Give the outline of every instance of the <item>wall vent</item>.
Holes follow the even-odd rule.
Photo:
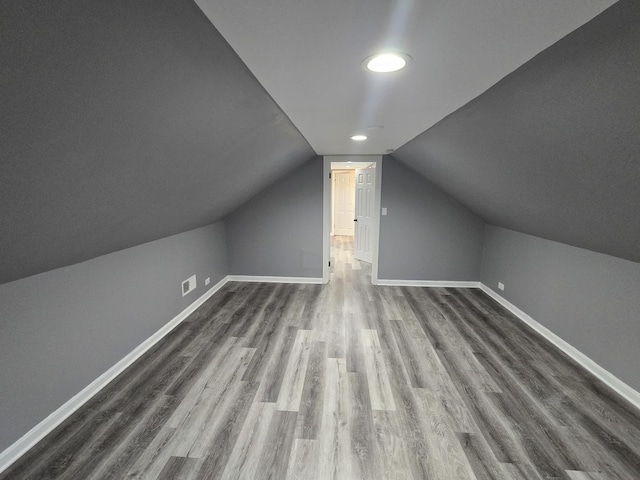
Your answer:
[[[182,296],[185,296],[196,288],[196,275],[193,275],[187,279],[182,282]]]

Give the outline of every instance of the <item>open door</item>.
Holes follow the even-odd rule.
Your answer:
[[[356,169],[356,199],[354,224],[354,255],[356,259],[370,263],[372,262],[373,250],[373,229],[375,200],[375,180],[376,168]]]

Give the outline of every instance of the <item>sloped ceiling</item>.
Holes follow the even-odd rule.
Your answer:
[[[0,132],[0,284],[218,221],[285,172],[316,155],[307,142],[196,5],[190,0],[157,1],[153,0],[119,1],[70,0],[54,2],[20,0],[3,2],[0,17],[1,85]]]
[[[614,0],[236,0],[195,0],[217,28],[320,155],[345,154],[384,154],[401,146],[477,96],[537,54],[609,7]],[[401,50],[414,58],[407,69],[391,74],[375,74],[364,70],[360,63],[368,56],[385,50]],[[356,133],[366,133],[370,138],[364,142],[352,142],[349,137]]]
[[[640,2],[623,0],[540,54],[487,91],[395,152],[396,158],[428,178],[491,223],[525,233],[640,262]]]

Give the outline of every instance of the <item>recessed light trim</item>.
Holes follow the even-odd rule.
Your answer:
[[[411,63],[412,58],[407,54],[399,52],[388,52],[384,53],[378,54],[366,58],[362,63],[363,68],[367,71],[378,73],[388,73],[400,70],[404,68]]]
[[[362,141],[367,140],[368,137],[365,135],[354,135],[349,138],[354,141]]]

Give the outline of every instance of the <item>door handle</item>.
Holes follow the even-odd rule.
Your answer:
[[[354,219],[354,223],[355,222],[359,221],[356,219],[358,218]]]

